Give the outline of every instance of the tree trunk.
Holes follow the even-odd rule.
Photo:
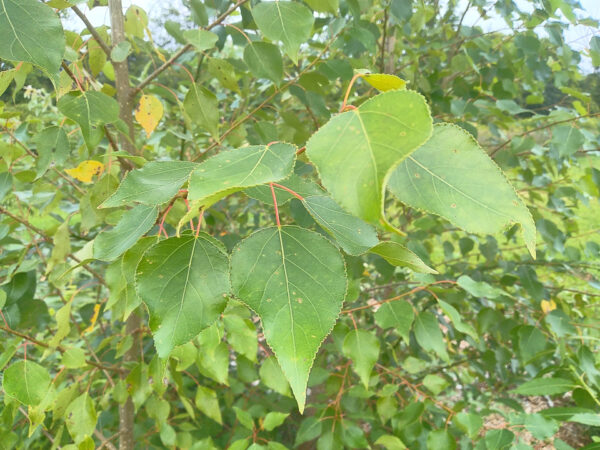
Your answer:
[[[119,62],[113,62],[118,101],[120,109],[120,117],[128,127],[128,136],[120,136],[120,144],[122,148],[132,154],[136,154],[133,120],[133,101],[129,79],[128,61]],[[133,450],[135,445],[134,430],[135,408],[131,397],[129,396],[124,404],[119,407],[119,450]],[[131,347],[125,354],[123,358],[124,363],[139,361],[141,343],[139,330],[141,323],[140,317],[134,311],[126,321],[126,335],[133,335],[133,343]],[[124,21],[123,9],[121,0],[109,0],[109,6],[111,23],[112,45],[117,45],[125,40]]]

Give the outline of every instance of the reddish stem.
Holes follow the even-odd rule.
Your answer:
[[[269,143],[268,143],[266,147],[270,147],[270,146],[279,142],[280,141],[273,141]]]
[[[271,183],[273,187],[274,186],[275,186],[288,192],[293,195],[301,201],[304,201],[304,198],[300,195],[294,191],[282,185],[275,183]]]
[[[163,216],[159,225],[159,237],[161,232],[164,232],[166,238],[169,238],[168,234],[165,229],[164,227],[164,223],[169,212],[173,206],[173,204],[171,204],[166,210],[163,215]]]
[[[6,320],[4,315],[1,310],[0,308],[0,315],[2,318],[5,324],[6,328],[10,329],[10,328]]]
[[[195,236],[196,236],[196,239],[199,235],[203,219],[204,211],[204,210],[202,207],[200,210],[199,220],[198,218],[198,224]]]
[[[305,152],[306,148],[306,146],[305,146],[301,148],[296,152],[296,155],[299,155]]]
[[[270,183],[270,187],[271,189],[274,206],[276,218],[276,222],[279,229],[281,226],[278,209],[277,200],[274,188],[274,183]]]
[[[188,211],[190,211],[190,207],[189,202],[187,198],[184,198],[184,201],[186,205]],[[195,228],[192,219],[190,219],[190,226],[192,230],[192,232]]]
[[[340,107],[340,112],[343,112],[346,108],[347,103],[349,95],[352,89],[353,85],[356,81],[358,78],[362,77],[362,74],[355,74],[351,80],[348,86],[341,108]]]

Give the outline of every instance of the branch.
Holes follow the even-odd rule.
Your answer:
[[[53,242],[52,238],[50,237],[43,231],[31,224],[25,219],[19,217],[13,214],[5,208],[0,206],[0,213],[4,214],[23,225],[40,236],[41,236],[44,241],[51,243]],[[82,267],[96,278],[100,283],[106,287],[108,287],[107,283],[101,275],[93,269],[86,264],[82,264]],[[72,254],[68,254],[67,256],[74,261],[79,264],[82,262],[79,258]]]
[[[79,18],[80,18],[87,28],[92,36],[97,42],[101,48],[106,54],[110,61],[111,50],[98,33],[93,25],[89,21],[83,12],[75,5],[71,8]]]
[[[38,340],[26,334],[13,329],[6,326],[0,325],[0,330],[4,331],[15,336],[22,338],[38,346],[45,348],[53,348],[48,344],[44,342]],[[119,367],[107,366],[96,362],[91,360],[86,360],[86,364],[90,365],[99,369],[109,371],[122,372],[125,370]],[[64,353],[68,350],[59,345],[60,346],[55,347],[60,353]]]
[[[600,115],[600,113],[592,113],[558,121],[554,122],[541,126],[532,129],[516,135],[507,140],[493,149],[489,154],[490,157],[493,157],[496,153],[507,145],[516,137],[522,137],[541,130],[545,129],[550,128],[556,125],[569,122],[573,122],[584,118],[588,118],[598,116]]]
[[[164,71],[172,65],[176,60],[193,47],[191,44],[187,44],[179,50],[169,59],[148,76],[136,87],[131,92],[131,96],[134,96],[149,84]],[[249,0],[238,0],[235,4],[222,14],[213,22],[206,27],[205,30],[210,30],[219,25],[237,8]]]

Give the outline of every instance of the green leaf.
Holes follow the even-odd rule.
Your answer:
[[[373,368],[379,356],[380,346],[379,341],[375,335],[365,330],[356,329],[349,332],[346,336],[343,343],[343,351],[344,355],[352,360],[352,365],[353,369],[358,375],[366,390],[368,390],[370,377]]]
[[[282,41],[284,51],[292,60],[296,65],[298,61],[297,55],[301,44],[306,42],[310,38],[314,21],[313,13],[307,7],[300,3],[287,1],[262,2],[252,8],[252,14],[257,25],[264,36],[273,41]]]
[[[260,378],[263,384],[274,391],[284,396],[291,397],[290,386],[275,358],[273,357],[269,357],[262,361],[260,366],[259,373]]]
[[[217,98],[212,92],[198,84],[193,84],[187,93],[183,103],[185,113],[194,124],[204,130],[208,131],[214,139],[219,140],[219,135],[218,129],[219,121],[219,112]]]
[[[416,272],[423,273],[437,274],[438,272],[428,266],[414,253],[402,245],[398,243],[390,241],[382,242],[369,250],[370,253],[376,254],[382,257],[391,264],[395,266],[407,267]]]
[[[427,211],[443,217],[468,232],[487,234],[500,232],[512,222],[521,223],[525,242],[531,254],[535,258],[536,229],[531,214],[499,168],[478,144],[468,132],[458,126],[447,124],[436,124],[431,138],[404,161],[394,172],[390,179],[389,186],[391,192],[401,201],[409,206]]]
[[[434,352],[443,360],[447,362],[450,360],[446,349],[446,345],[441,331],[438,324],[438,321],[434,314],[426,311],[417,315],[415,322],[414,331],[417,342],[424,350]]]
[[[62,356],[62,362],[65,367],[69,369],[76,369],[85,366],[86,363],[85,358],[85,353],[83,349],[74,347],[67,350]]]
[[[512,391],[517,394],[534,396],[539,395],[551,395],[564,393],[572,390],[577,386],[571,381],[566,379],[555,377],[550,378],[540,378],[531,380],[524,383]]]
[[[456,442],[454,438],[448,430],[442,429],[438,429],[429,432],[427,436],[427,449],[446,450],[452,450],[456,449]]]
[[[218,40],[218,36],[214,33],[206,30],[198,29],[193,30],[187,30],[182,33],[184,37],[187,42],[195,47],[197,51],[202,52],[209,49],[213,48]]]
[[[87,392],[86,392],[75,399],[68,407],[65,413],[66,417],[65,421],[69,432],[71,436],[76,443],[80,443],[92,435],[97,423],[97,415],[93,401]]]
[[[57,76],[65,49],[65,38],[61,21],[55,12],[48,6],[36,0],[0,0],[0,59],[12,61],[22,61],[31,63],[41,68],[57,83]]]
[[[115,122],[119,119],[119,106],[116,100],[101,92],[95,91],[88,91],[84,92],[74,91],[60,98],[57,104],[59,111],[72,120],[79,124],[83,136],[89,149],[92,150],[93,142],[95,137],[94,132],[97,131],[95,127]]]
[[[118,224],[112,229],[107,231],[103,231],[95,238],[93,246],[93,254],[95,259],[107,261],[112,261],[129,249],[146,233],[153,227],[158,216],[158,211],[157,207],[142,205],[138,205],[124,213]]]
[[[23,360],[15,363],[10,366],[4,371],[2,385],[4,392],[11,397],[26,405],[33,406],[40,404],[47,394],[50,388],[51,380],[48,370],[36,363],[31,361]]]
[[[114,62],[122,62],[126,60],[131,50],[131,44],[127,41],[122,41],[111,50],[111,60]]]
[[[198,164],[185,161],[153,161],[148,163],[141,168],[128,172],[115,193],[101,204],[99,208],[117,207],[136,202],[152,206],[159,205],[169,201],[172,197],[176,195],[181,187],[186,181],[192,171]]]
[[[241,93],[237,81],[237,79],[233,65],[226,60],[217,58],[211,58],[208,62],[207,66],[208,72],[218,79],[222,86],[235,92]]]
[[[175,346],[185,344],[214,322],[225,308],[229,290],[228,259],[220,244],[210,236],[201,232],[197,238],[191,235],[166,239],[149,248],[144,255],[137,268],[136,281],[137,292],[148,309],[150,317],[150,325],[159,357],[166,358]]]
[[[289,413],[275,412],[269,412],[265,417],[263,423],[263,428],[267,431],[271,431],[280,426],[290,414]]]
[[[389,328],[395,328],[402,337],[408,342],[409,340],[409,333],[414,320],[414,312],[411,304],[406,301],[400,300],[382,304],[375,314],[375,320],[378,326],[384,329]]]
[[[12,190],[13,184],[13,178],[9,171],[0,173],[0,200],[1,200]]]
[[[239,316],[230,314],[226,314],[223,318],[224,325],[227,332],[227,341],[235,351],[244,356],[251,361],[257,362],[257,355],[258,345],[256,329],[251,320],[243,318]]]
[[[407,448],[402,441],[397,436],[389,435],[382,435],[375,441],[375,445],[379,445],[383,447],[388,450],[403,450]]]
[[[337,202],[349,212],[371,223],[379,223],[383,211],[384,189],[390,174],[399,163],[430,137],[432,126],[432,121],[428,107],[423,97],[414,91],[391,91],[379,95],[367,101],[355,110],[342,113],[334,117],[314,134],[307,143],[306,154],[317,167],[323,184]]]
[[[268,146],[252,146],[221,152],[203,162],[190,175],[188,198],[192,200],[199,200],[210,199],[207,203],[211,204],[228,195],[245,188],[271,182],[275,182],[285,178],[292,172],[295,159],[296,148],[289,144],[276,143]]]
[[[472,439],[476,438],[479,434],[479,430],[483,427],[483,420],[479,414],[460,412],[453,417],[453,422],[457,427],[463,431]]]
[[[558,421],[565,421],[582,423],[589,426],[600,427],[600,414],[591,409],[576,407],[552,407],[540,411],[540,414],[546,417],[554,419]]]
[[[239,421],[241,425],[250,430],[254,430],[254,423],[251,415],[249,412],[245,411],[240,408],[234,405],[233,409],[234,409],[237,420]]]
[[[339,6],[339,0],[306,0],[306,3],[314,10],[318,12],[329,12],[334,14],[338,12]]]
[[[304,197],[302,202],[308,211],[319,225],[326,231],[333,236],[343,250],[350,255],[359,255],[364,253],[379,242],[376,231],[373,227],[362,220],[344,211],[334,200],[327,196],[323,195]]]
[[[128,35],[142,39],[144,38],[144,32],[148,25],[148,18],[146,13],[143,9],[135,5],[131,5],[127,10],[125,16],[125,24],[124,22],[125,31]]]
[[[254,42],[248,44],[244,50],[244,60],[248,66],[253,75],[259,78],[271,79],[274,83],[279,84],[283,78],[283,61],[278,47],[272,44],[264,42]]]
[[[198,409],[208,417],[220,424],[222,424],[222,418],[217,395],[215,391],[207,387],[199,385],[196,392],[195,403]]]
[[[325,338],[330,332],[340,312],[345,295],[347,282],[343,258],[337,249],[325,238],[317,233],[293,226],[270,228],[259,231],[242,241],[233,251],[231,261],[231,279],[234,294],[256,312],[261,317],[266,341],[273,350],[297,400],[300,412],[304,410],[308,375],[318,349]]]
[[[455,329],[460,332],[468,335],[472,337],[475,341],[479,341],[479,338],[476,333],[474,329],[470,324],[463,322],[460,314],[453,306],[446,302],[438,298],[438,303],[445,314],[449,317],[453,324]]]
[[[573,126],[563,125],[554,128],[552,132],[552,139],[551,144],[552,148],[557,150],[559,156],[564,157],[573,155],[579,150],[581,150],[585,140],[585,138],[581,131]]]
[[[62,127],[53,126],[43,130],[34,136],[33,141],[36,145],[38,156],[36,160],[36,179],[41,178],[52,164],[60,166],[65,162],[70,152],[70,147],[68,138],[66,133]]]
[[[502,450],[510,448],[511,445],[514,440],[515,436],[511,431],[504,429],[494,429],[486,432],[484,440],[487,450]]]
[[[15,69],[9,69],[11,70],[0,71],[0,96],[6,91],[15,77],[16,71]]]
[[[480,281],[480,282],[474,280],[467,275],[461,275],[457,280],[457,284],[461,287],[467,292],[473,296],[477,298],[482,298],[495,299],[504,295],[508,295],[508,293],[485,282]]]

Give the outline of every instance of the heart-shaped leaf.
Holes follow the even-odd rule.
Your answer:
[[[306,152],[309,158],[317,167],[323,184],[339,204],[349,212],[371,223],[379,223],[382,213],[385,185],[390,174],[399,163],[430,137],[432,126],[432,121],[428,107],[423,97],[416,92],[395,90],[383,93],[369,100],[356,109],[337,115],[315,133],[307,143]]]
[[[20,402],[29,406],[33,406],[37,405],[43,400],[47,393],[51,383],[51,379],[47,369],[32,361],[23,360],[13,364],[4,371],[2,386],[7,395],[15,398]]]
[[[233,251],[231,262],[231,280],[234,294],[260,316],[267,342],[273,350],[297,400],[300,411],[304,410],[308,377],[314,358],[321,344],[333,327],[340,312],[345,295],[347,281],[343,258],[335,246],[322,236],[314,232],[294,226],[286,226],[278,228],[269,228],[257,232],[241,242]]]
[[[390,179],[389,190],[401,201],[409,205],[438,215],[469,232],[487,234],[500,232],[511,223],[520,223],[529,252],[535,257],[536,228],[531,214],[499,168],[483,150],[468,132],[459,127],[448,124],[435,125],[431,139],[412,154],[397,168]]]
[[[225,308],[230,287],[228,258],[224,248],[217,240],[201,232],[198,237],[191,235],[166,239],[149,248],[141,259],[136,272],[136,286],[139,295],[148,308],[150,319],[149,323],[159,357],[166,358],[175,346],[185,344],[214,322]]]

